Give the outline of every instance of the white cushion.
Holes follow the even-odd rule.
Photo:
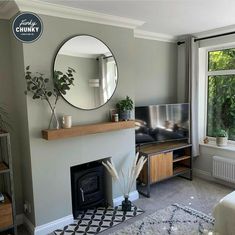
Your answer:
[[[213,215],[215,218],[215,222],[214,231],[218,233],[220,235],[234,235],[235,233],[235,191],[222,198],[220,201],[215,207],[214,210]]]

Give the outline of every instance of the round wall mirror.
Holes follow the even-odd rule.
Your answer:
[[[74,78],[74,85],[71,85],[70,88],[65,95],[61,94],[64,99],[72,105],[78,108],[88,110],[97,108],[105,104],[112,96],[115,91],[117,85],[118,75],[117,64],[111,50],[101,41],[94,37],[86,35],[81,35],[79,36],[75,36],[64,43],[56,54],[54,65],[54,71],[59,71],[66,73],[69,67],[75,69]]]

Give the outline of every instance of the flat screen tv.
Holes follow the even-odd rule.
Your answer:
[[[141,144],[145,144],[153,142],[162,142],[176,140],[181,140],[189,138],[189,103],[183,103],[181,104],[174,104],[154,105],[138,107],[135,107],[135,131],[136,143],[137,145]]]

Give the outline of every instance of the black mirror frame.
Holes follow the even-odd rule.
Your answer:
[[[115,88],[112,94],[108,100],[103,104],[97,107],[90,109],[86,109],[78,107],[72,104],[68,101],[66,100],[64,96],[60,93],[62,98],[70,105],[74,107],[75,108],[86,111],[90,111],[98,109],[102,107],[108,103],[110,101],[117,89],[119,77],[119,70],[117,61],[111,49],[100,39],[92,35],[86,34],[79,34],[70,37],[66,39],[61,43],[56,51],[53,62],[52,71],[52,76],[54,76],[54,71],[56,58],[58,54],[58,53],[63,45],[71,39],[78,36],[89,36],[94,38],[100,41],[101,42],[108,48],[112,55],[116,64],[117,70],[117,80]]]

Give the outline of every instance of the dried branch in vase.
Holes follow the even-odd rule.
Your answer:
[[[144,156],[139,157],[139,155],[138,151],[135,157],[135,160],[133,161],[133,165],[128,169],[126,174],[125,175],[122,169],[120,171],[123,181],[121,181],[114,164],[112,161],[112,160],[105,162],[107,163],[103,162],[102,163],[105,167],[114,180],[116,180],[119,184],[121,189],[124,196],[129,194],[144,165],[147,159],[146,160]]]
[[[54,83],[54,88],[50,88],[49,85],[49,78],[46,78],[44,74],[36,72],[34,75],[30,70],[30,66],[26,67],[25,77],[27,85],[27,89],[25,92],[25,94],[31,93],[33,99],[38,99],[45,100],[48,104],[50,108],[52,113],[48,129],[49,129],[53,118],[55,118],[57,123],[57,130],[59,127],[59,123],[57,118],[55,112],[56,105],[61,94],[65,95],[68,90],[70,90],[70,86],[73,85],[74,77],[75,70],[69,67],[66,73],[62,73],[61,71],[54,71],[53,81]],[[53,100],[50,98],[54,97],[54,99]]]

